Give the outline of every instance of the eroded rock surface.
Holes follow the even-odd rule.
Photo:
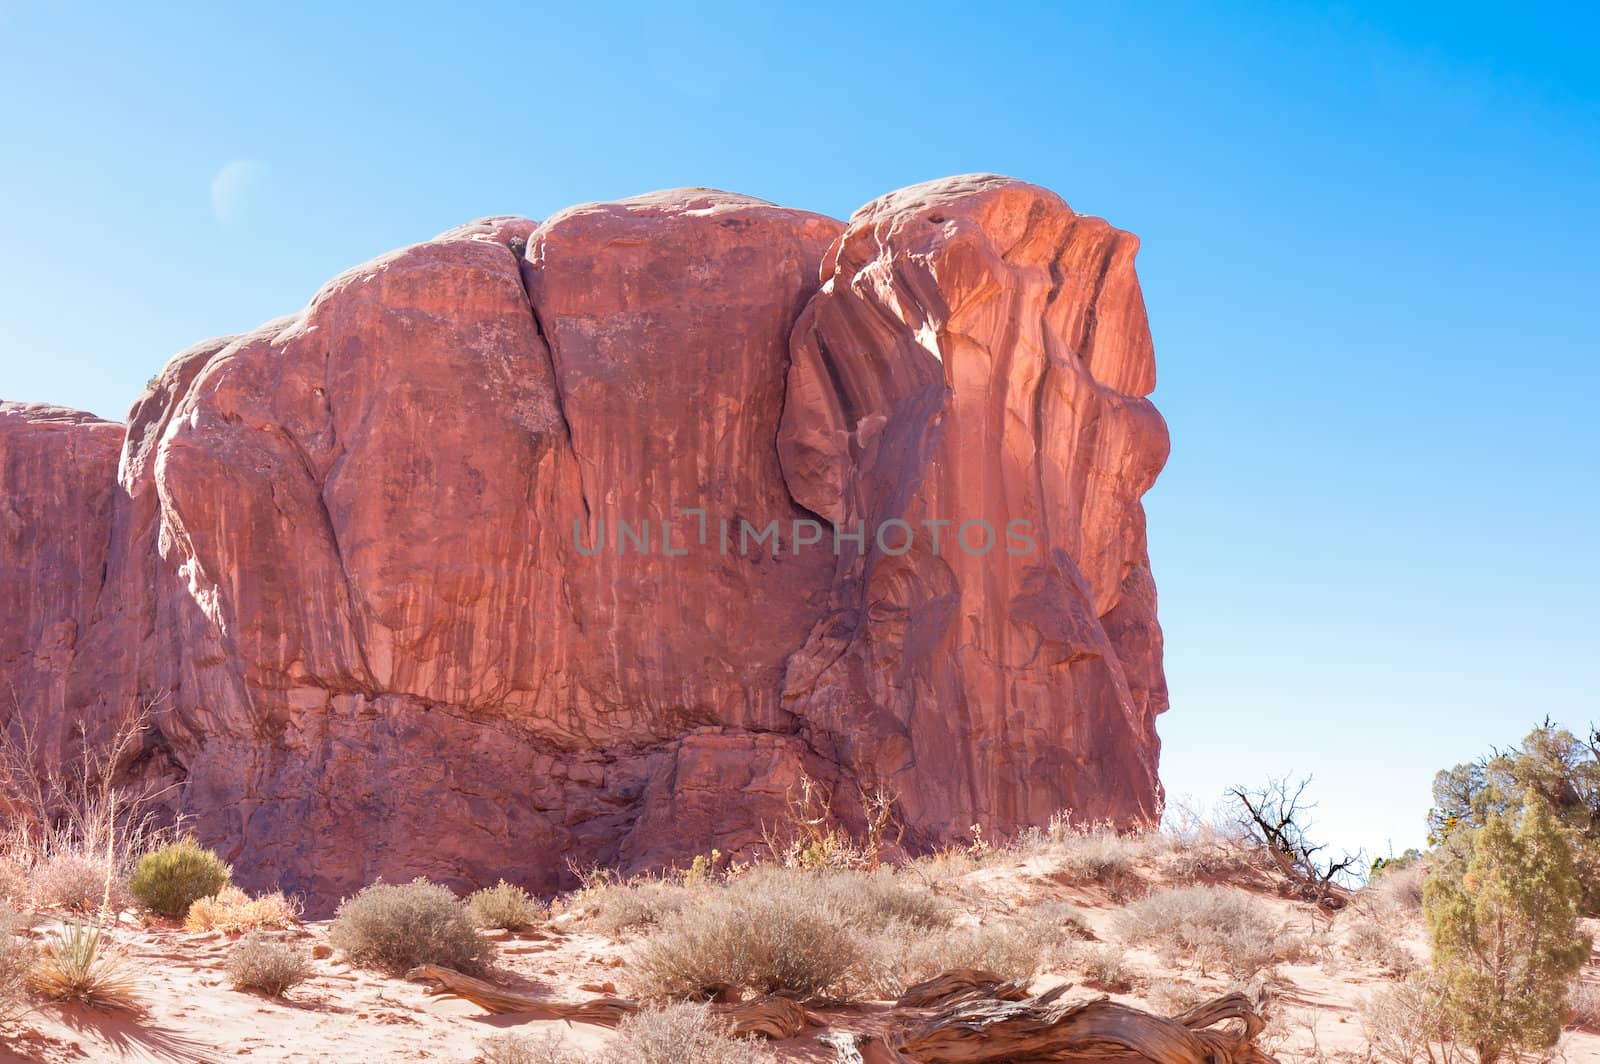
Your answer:
[[[377,876],[558,885],[569,862],[645,866],[757,843],[803,772],[833,787],[846,819],[860,790],[887,787],[915,845],[982,826],[993,837],[1062,811],[1124,823],[1151,815],[1160,800],[1154,718],[1167,705],[1141,501],[1167,456],[1166,428],[1147,398],[1155,372],[1130,235],[1071,211],[1054,193],[1010,179],[972,175],[905,189],[868,204],[848,222],[698,188],[572,208],[543,222],[490,218],[362,265],[328,284],[302,313],[179,354],[119,425],[48,407],[0,405],[2,678],[62,749],[80,720],[93,735],[136,704],[158,706],[139,770],[183,781],[181,809],[247,880],[331,899]]]

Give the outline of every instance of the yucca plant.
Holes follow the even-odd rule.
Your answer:
[[[40,997],[56,1002],[78,1002],[98,1008],[134,1010],[140,1005],[134,979],[117,958],[106,950],[101,927],[86,922],[70,921],[63,928],[51,934],[29,976],[29,988]]]

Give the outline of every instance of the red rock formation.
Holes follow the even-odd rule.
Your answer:
[[[1140,500],[1166,457],[1165,427],[1146,399],[1155,372],[1129,237],[1020,181],[970,176],[907,189],[866,206],[848,224],[724,193],[693,189],[569,209],[544,222],[489,218],[371,262],[329,283],[300,315],[194,348],[172,361],[120,427],[48,408],[0,406],[2,604],[11,607],[0,662],[26,713],[96,724],[160,696],[149,761],[185,784],[182,808],[252,883],[274,881],[324,900],[379,875],[557,884],[568,861],[647,865],[756,842],[803,771],[836,787],[845,816],[857,787],[889,786],[916,843],[983,825],[994,836],[1067,809],[1124,822],[1151,814],[1159,799],[1153,718],[1166,704]],[[867,526],[864,553],[833,533]],[[950,520],[936,553],[924,521]]]

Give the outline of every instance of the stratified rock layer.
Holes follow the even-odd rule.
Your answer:
[[[861,790],[890,790],[913,846],[982,826],[993,837],[1061,812],[1128,824],[1158,808],[1156,716],[1167,704],[1140,500],[1166,459],[1166,428],[1147,399],[1155,369],[1129,234],[1073,212],[1051,192],[1009,179],[972,175],[905,189],[867,205],[848,223],[703,188],[571,208],[544,222],[490,218],[365,264],[328,284],[301,314],[181,353],[119,425],[53,408],[0,404],[0,605],[0,676],[59,752],[144,703],[157,707],[136,771],[181,782],[181,812],[255,884],[277,883],[324,901],[374,878],[425,875],[466,885],[502,876],[551,890],[570,864],[652,865],[756,844],[804,773],[830,786],[847,821]]]

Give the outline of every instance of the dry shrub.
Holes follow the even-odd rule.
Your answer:
[[[480,1056],[484,1064],[588,1064],[584,1056],[568,1046],[564,1038],[554,1032],[548,1032],[536,1039],[529,1036],[507,1033],[488,1039],[480,1047]]]
[[[1197,810],[1180,806],[1168,810],[1159,837],[1158,865],[1165,876],[1185,883],[1208,878],[1223,878],[1251,871],[1258,866],[1259,856],[1234,824],[1215,818],[1207,818]]]
[[[1216,996],[1214,992],[1210,992],[1192,983],[1174,979],[1160,979],[1149,984],[1142,990],[1142,996],[1156,1014],[1172,1017],[1177,1016]]]
[[[1417,917],[1422,916],[1424,887],[1431,868],[1426,859],[1416,859],[1397,868],[1383,870],[1374,878],[1363,893],[1370,893],[1382,899],[1392,910]]]
[[[29,892],[27,867],[20,861],[0,854],[0,902],[11,902],[20,903],[28,897]]]
[[[298,923],[300,912],[298,904],[278,892],[252,898],[241,889],[230,884],[213,896],[200,898],[191,905],[185,918],[185,929],[191,932],[219,931],[225,934],[237,934],[256,931],[288,929]]]
[[[46,857],[32,869],[28,879],[28,891],[37,907],[55,907],[86,914],[108,904],[111,911],[121,911],[133,902],[126,881],[118,874],[113,866],[109,868],[105,856],[60,850]]]
[[[858,836],[843,829],[833,811],[834,795],[825,785],[802,773],[797,785],[788,792],[785,816],[777,827],[764,829],[764,843],[772,858],[783,867],[813,871],[834,870],[876,871],[883,863],[887,852],[898,847],[904,832],[895,812],[896,796],[886,788],[861,789],[857,794],[863,829]]]
[[[578,910],[603,934],[616,940],[625,933],[658,926],[689,904],[692,895],[681,883],[644,877],[624,881],[612,874],[596,872],[585,877],[587,883],[568,899],[569,907]]]
[[[1571,1012],[1568,1023],[1591,1031],[1600,1032],[1600,984],[1585,982],[1581,980],[1574,983],[1569,998]]]
[[[286,991],[305,981],[312,974],[309,955],[289,943],[274,940],[257,932],[251,932],[239,941],[228,954],[226,968],[230,983],[237,990],[257,990],[274,997],[282,997]]]
[[[903,926],[886,930],[872,942],[877,958],[873,989],[887,996],[896,996],[909,986],[951,969],[971,968],[990,971],[1009,979],[1027,979],[1050,967],[1061,954],[1065,937],[1061,930],[1043,921],[1009,920],[946,930],[940,933]]]
[[[680,1004],[636,1014],[623,1021],[602,1059],[602,1064],[776,1064],[777,1058],[773,1052],[755,1039],[734,1037],[724,1023],[702,1006]]]
[[[544,907],[524,890],[502,879],[494,887],[479,889],[468,898],[468,907],[474,921],[480,928],[519,931],[531,929],[543,919],[545,914]]]
[[[77,747],[76,759],[64,759],[39,735],[37,719],[18,709],[0,730],[0,803],[9,811],[0,835],[0,856],[32,872],[60,855],[74,855],[110,868],[112,881],[119,883],[126,879],[135,860],[170,834],[158,822],[159,804],[170,788],[154,783],[123,785],[123,770],[139,757],[143,734],[150,728],[155,702],[124,716],[109,732],[88,733],[81,722],[73,726],[68,737]]]
[[[697,906],[683,908],[665,918],[659,931],[641,946],[634,971],[647,995],[668,998],[698,998],[729,985],[758,993],[785,992],[804,998],[840,998],[848,996],[864,979],[869,959],[865,936],[839,890],[830,889],[832,876],[782,872],[750,875],[713,890]]]
[[[1418,960],[1391,929],[1374,920],[1358,917],[1351,924],[1345,938],[1344,951],[1358,962],[1373,965],[1391,977],[1403,978],[1418,968]]]
[[[1131,991],[1134,985],[1133,972],[1127,967],[1124,949],[1111,944],[1078,943],[1071,946],[1065,953],[1065,963],[1080,974],[1085,985],[1104,991],[1115,993],[1125,993]]]
[[[400,975],[419,964],[433,963],[471,974],[482,974],[494,956],[494,945],[479,935],[466,908],[449,889],[420,878],[402,886],[376,882],[340,904],[329,932],[329,942],[348,956],[352,963]]]
[[[1019,855],[1049,858],[1056,864],[1055,878],[1063,882],[1097,884],[1114,900],[1119,902],[1133,895],[1143,883],[1136,866],[1156,849],[1153,836],[1145,833],[1119,833],[1108,823],[1073,825],[1066,814],[1057,814],[1045,829],[1024,832],[1010,848]]]
[[[1384,989],[1362,1003],[1361,1010],[1363,1026],[1372,1054],[1388,1064],[1452,1064],[1467,1057],[1456,1045],[1450,1023],[1443,1006],[1444,993],[1430,978],[1421,974],[1414,974],[1404,981]]]
[[[1202,973],[1219,964],[1234,978],[1248,978],[1264,967],[1299,956],[1306,946],[1303,938],[1286,933],[1286,928],[1261,901],[1242,890],[1204,886],[1189,886],[1157,891],[1131,904],[1117,919],[1118,934],[1129,944],[1151,946],[1167,965],[1190,959]]]
[[[24,1010],[23,998],[29,972],[35,962],[36,952],[31,943],[18,937],[17,932],[25,925],[22,917],[8,909],[0,907],[0,1027],[14,1021]]]
[[[27,977],[29,990],[48,1001],[76,1002],[95,1007],[134,1010],[139,1005],[135,981],[117,956],[108,950],[109,945],[100,927],[80,922],[69,922],[64,928],[52,933]]]
[[[190,838],[183,838],[154,850],[140,857],[128,882],[129,891],[144,905],[156,914],[182,919],[196,900],[216,894],[229,884],[232,869],[214,853]]]

